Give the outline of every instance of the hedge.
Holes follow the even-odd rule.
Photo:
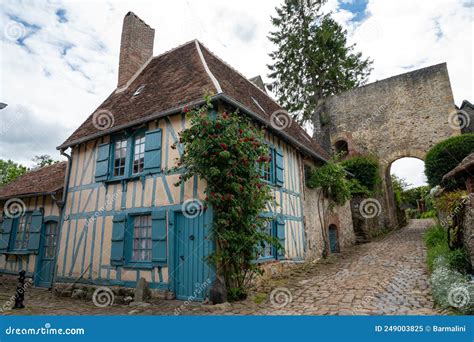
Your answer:
[[[359,183],[370,191],[374,191],[377,185],[380,181],[379,172],[379,166],[378,162],[376,158],[372,156],[356,156],[349,159],[345,160],[341,163],[344,168],[349,172],[353,174],[355,178]]]
[[[428,151],[425,162],[425,173],[427,177],[428,183],[431,187],[441,185],[443,176],[455,167],[468,155],[474,151],[474,134],[466,134],[449,138],[437,144]],[[451,182],[443,185],[448,188],[455,188],[457,184]]]

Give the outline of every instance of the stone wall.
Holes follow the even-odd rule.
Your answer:
[[[463,238],[464,246],[466,249],[470,257],[471,263],[474,267],[474,206],[469,207],[471,208],[467,208],[466,213],[464,219],[464,225]]]
[[[452,117],[456,112],[446,64],[443,63],[385,79],[355,89],[330,98],[326,102],[326,114],[330,120],[327,128],[330,132],[332,146],[341,139],[347,142],[350,154],[374,154],[379,158],[381,166],[382,188],[385,195],[381,203],[386,221],[386,226],[397,227],[397,221],[392,190],[390,184],[390,165],[396,160],[403,157],[414,157],[424,160],[426,152],[437,143],[461,132],[453,123]]]
[[[338,232],[338,236],[340,251],[343,252],[345,247],[355,244],[355,236],[352,221],[351,207],[349,200],[344,206],[339,206],[329,209],[329,202],[324,197],[318,189],[310,189],[305,186],[304,197],[304,213],[305,233],[306,247],[305,260],[316,260],[322,257],[325,239],[323,233],[327,236],[328,227],[332,224],[336,225]]]

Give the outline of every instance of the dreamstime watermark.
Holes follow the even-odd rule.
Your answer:
[[[108,110],[104,109],[100,109],[95,112],[92,117],[92,122],[94,127],[99,130],[105,130],[110,128],[114,126],[115,120],[113,113]]]
[[[98,287],[94,292],[92,298],[92,300],[95,306],[100,307],[105,307],[113,305],[115,297],[113,292],[110,288],[106,287]]]
[[[194,218],[199,216],[202,215],[204,208],[203,204],[200,200],[196,199],[189,199],[185,201],[184,201],[181,207],[183,214],[186,218]]]
[[[457,205],[451,213],[444,219],[440,220],[440,222],[441,226],[445,228],[449,226],[452,222],[454,217],[457,215],[461,212],[465,206],[469,206],[474,197],[474,193],[470,193],[467,197],[461,200],[460,205]]]
[[[453,129],[464,129],[470,126],[470,117],[468,113],[466,111],[462,110],[454,110],[449,114],[448,118],[448,122],[449,126]]]
[[[471,298],[469,290],[467,286],[459,285],[454,285],[449,289],[448,294],[448,303],[453,307],[457,308],[461,308],[467,306],[470,302]]]
[[[4,208],[5,216],[9,218],[17,218],[24,214],[26,211],[26,205],[21,199],[17,198],[11,198],[5,202]]]
[[[17,289],[18,292],[11,296],[4,304],[0,309],[0,313],[11,310],[14,304],[18,294],[24,293],[26,290],[27,289],[33,285],[33,281],[32,279],[28,279],[27,281],[24,285]]]
[[[280,287],[272,290],[269,297],[271,305],[276,308],[282,308],[286,306],[292,302],[293,301],[293,297],[291,292],[288,288],[284,287]]]
[[[362,200],[359,205],[359,212],[361,216],[367,219],[369,219],[373,218],[377,216],[381,213],[382,208],[380,203],[377,199],[373,198],[369,198]]]
[[[4,28],[4,37],[11,41],[16,41],[26,36],[27,31],[25,27],[22,23],[12,20],[6,24]]]
[[[115,200],[121,196],[121,193],[116,192],[111,195],[107,194],[106,196],[106,200],[104,206],[103,206],[96,211],[95,212],[93,216],[87,219],[85,226],[89,227],[89,225],[97,220],[97,218],[107,210],[107,208],[111,206]]]
[[[286,129],[290,127],[292,123],[292,119],[290,115],[287,111],[283,110],[277,110],[271,114],[270,120],[270,124],[274,129],[278,130],[282,130]]]
[[[5,334],[8,335],[49,335],[47,336],[54,335],[85,335],[85,328],[52,328],[51,323],[44,323],[44,327],[34,328],[17,328],[10,326],[5,329]]]
[[[190,305],[191,301],[192,303],[196,298],[200,297],[201,294],[206,291],[206,290],[211,284],[211,280],[212,279],[208,278],[203,283],[199,283],[195,284],[195,288],[192,295],[190,295],[184,303],[180,306],[174,310],[174,315],[177,315],[176,316],[180,315],[185,308]]]

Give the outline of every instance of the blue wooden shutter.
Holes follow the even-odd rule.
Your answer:
[[[0,235],[0,253],[4,253],[8,251],[9,242],[10,240],[10,236],[13,224],[14,219],[9,217],[4,217],[1,234]]]
[[[285,238],[286,240],[285,233],[285,220],[281,217],[279,217],[276,221],[276,235],[279,241],[283,248],[285,247]],[[279,248],[278,253],[278,258],[281,259],[285,258],[285,251]]]
[[[124,257],[124,243],[126,224],[126,214],[122,213],[118,213],[113,218],[113,224],[111,245],[111,249],[110,262],[112,266],[116,266],[123,265]]]
[[[98,150],[96,164],[95,176],[95,180],[98,182],[102,181],[107,180],[109,173],[109,163],[110,149],[110,145],[109,143],[105,143],[98,146]]]
[[[167,230],[166,211],[160,210],[162,211],[154,211],[152,214],[152,261],[155,263],[166,264],[167,260]]]
[[[42,211],[38,210],[32,213],[30,231],[29,230],[28,250],[33,251],[38,251],[40,243],[42,226],[43,220],[43,215]]]
[[[157,173],[161,171],[162,147],[162,131],[163,130],[159,129],[154,131],[146,132],[145,137],[145,145],[144,168],[145,173]]]
[[[274,180],[275,178],[275,184],[279,186],[283,186],[284,182],[284,168],[283,153],[281,149],[275,149],[275,154],[274,152],[275,160],[275,170],[274,168],[275,175]]]

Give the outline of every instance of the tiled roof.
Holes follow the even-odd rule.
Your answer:
[[[152,58],[125,90],[115,90],[98,108],[94,113],[104,110],[108,111],[113,115],[114,123],[112,127],[106,130],[98,130],[93,123],[93,113],[59,148],[66,148],[102,135],[111,133],[136,124],[181,111],[183,107],[201,103],[206,95],[211,94],[221,95],[246,108],[260,118],[269,126],[272,113],[283,110],[273,99],[234,69],[221,60],[200,43],[194,40],[156,57]],[[292,124],[281,133],[289,140],[315,155],[324,158],[328,158],[327,154],[293,119]],[[142,85],[146,85],[139,95],[133,96],[134,92]]]
[[[62,189],[64,185],[66,162],[61,162],[30,171],[16,179],[16,180],[0,188],[0,199],[15,197],[20,197],[45,194],[50,193],[54,193]]]

